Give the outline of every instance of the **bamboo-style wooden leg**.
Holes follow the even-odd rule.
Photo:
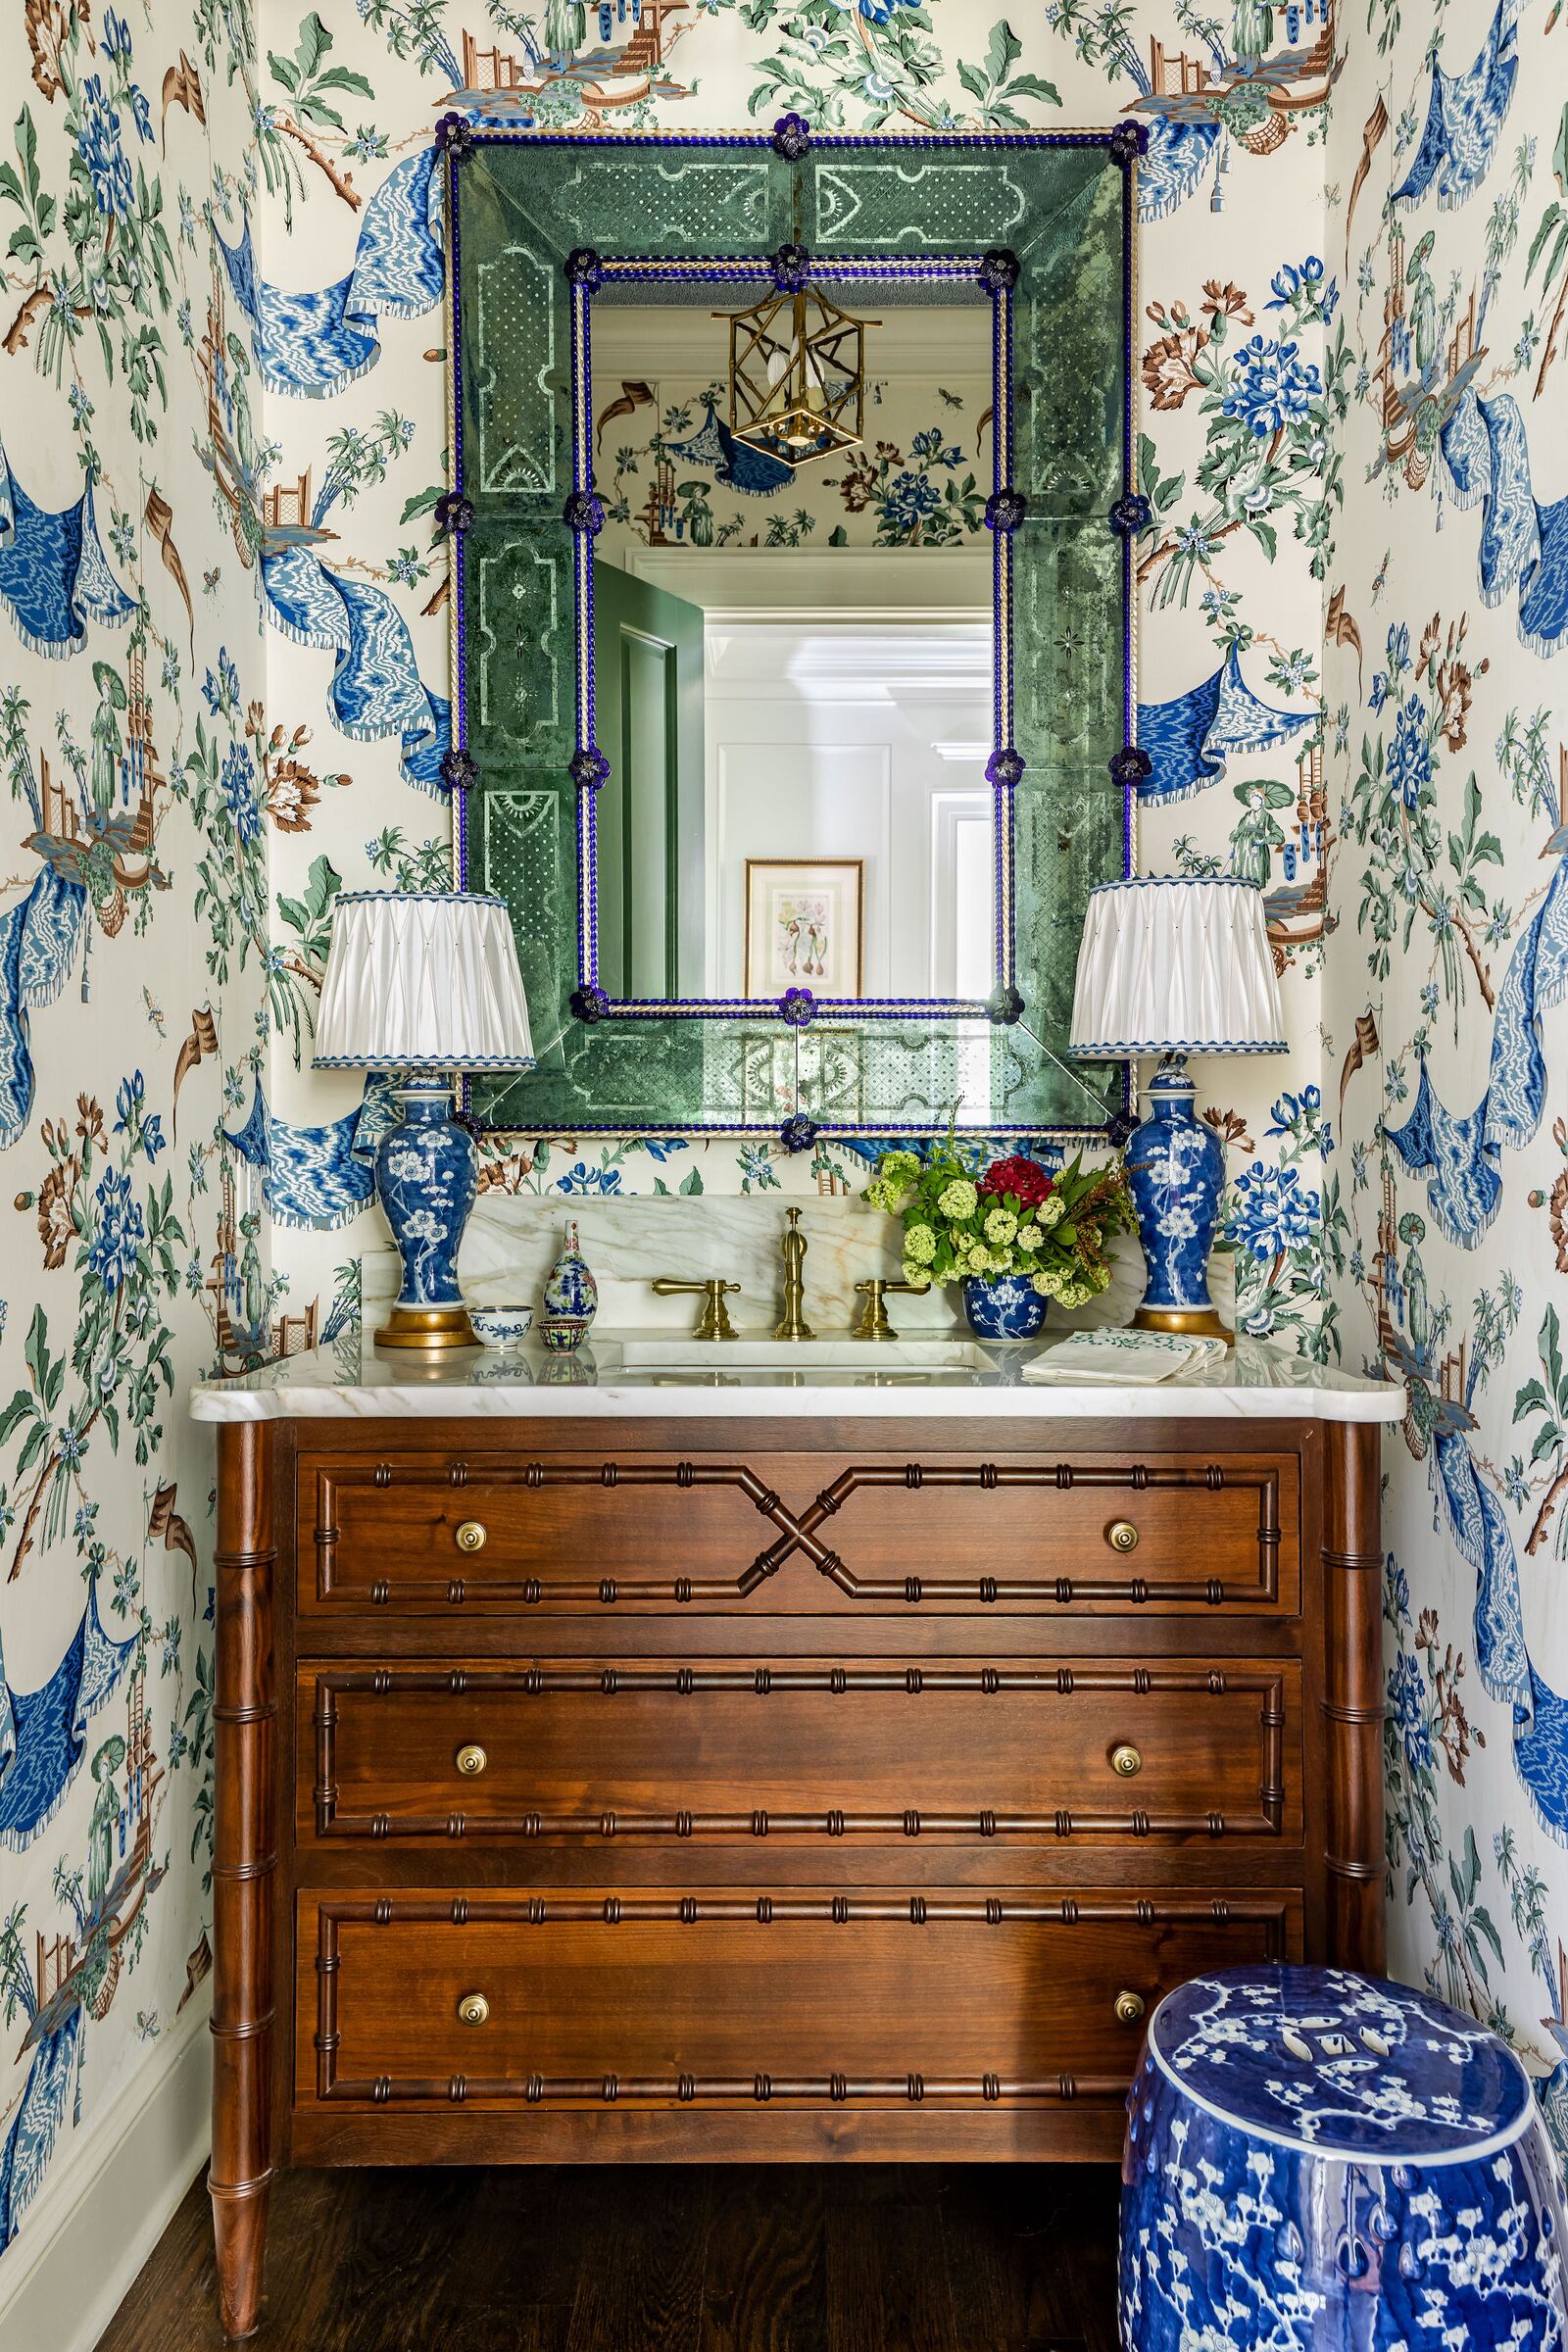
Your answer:
[[[1324,1424],[1326,1488],[1323,1523],[1324,1642],[1323,1706],[1328,1766],[1327,1957],[1338,1964],[1382,1975],[1386,1964],[1385,1850],[1383,1803],[1383,1743],[1382,1570],[1380,1499],[1381,1430],[1378,1425]]]
[[[273,1838],[276,1701],[272,1634],[271,1432],[267,1422],[226,1424],[220,1431],[218,1498],[216,1693],[215,1697],[214,2043],[213,2153],[210,2171],[220,2317],[228,2336],[248,2336],[257,2327],[261,2302],[269,2187],[271,2176],[270,2049],[273,2018],[272,1942],[275,1853]]]

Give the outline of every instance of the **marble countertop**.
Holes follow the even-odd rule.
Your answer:
[[[723,1348],[691,1346],[688,1366],[655,1365],[647,1360],[670,1335],[598,1331],[574,1356],[552,1357],[533,1341],[512,1354],[473,1350],[427,1366],[405,1352],[379,1351],[355,1337],[239,1376],[200,1384],[190,1392],[191,1416],[207,1423],[294,1418],[668,1418],[807,1417],[1169,1418],[1288,1418],[1368,1423],[1400,1421],[1406,1409],[1403,1387],[1351,1375],[1245,1338],[1225,1359],[1152,1385],[1025,1378],[1025,1364],[1049,1355],[1051,1338],[1034,1343],[909,1342],[841,1348],[837,1364],[737,1364]]]

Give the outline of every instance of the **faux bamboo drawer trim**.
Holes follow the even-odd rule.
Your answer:
[[[1123,2098],[1142,2041],[1142,2021],[1167,1989],[1207,1968],[1302,1952],[1301,1896],[1285,1890],[1197,1898],[1102,1891],[1053,1899],[1003,1888],[988,1894],[737,1891],[299,1895],[295,2097],[302,2103],[545,2106],[984,2105]]]
[[[1301,1669],[1296,1661],[946,1660],[666,1662],[599,1659],[523,1665],[307,1665],[300,1668],[296,1786],[299,1841],[366,1838],[397,1843],[524,1838],[541,1842],[759,1840],[1300,1841],[1302,1814]]]
[[[635,1454],[612,1460],[580,1452],[538,1458],[407,1451],[394,1460],[303,1455],[299,1470],[300,1613],[478,1614],[539,1610],[604,1619],[618,1611],[841,1613],[927,1611],[1295,1613],[1299,1604],[1298,1482],[1295,1456],[1229,1454],[1217,1462],[1173,1455],[993,1461],[966,1455],[834,1465],[813,1454],[766,1454],[760,1463]]]

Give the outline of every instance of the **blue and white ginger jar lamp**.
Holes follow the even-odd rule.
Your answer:
[[[338,896],[317,1027],[316,1066],[389,1073],[403,1116],[379,1145],[375,1165],[377,1192],[401,1259],[403,1280],[388,1324],[374,1333],[376,1346],[433,1350],[479,1345],[456,1277],[459,1247],[476,1194],[478,1154],[471,1131],[454,1116],[453,1072],[516,1070],[533,1062],[528,1017],[510,919],[503,900],[482,894],[364,892]]]
[[[1119,2309],[1121,2343],[1132,2352],[1562,2352],[1568,2341],[1568,2201],[1532,2082],[1515,2053],[1469,2017],[1408,1987],[1340,1970],[1272,1963],[1196,1978],[1156,2008],[1129,2098],[1123,2164]]]
[[[1229,1338],[1208,1295],[1207,1269],[1225,1178],[1224,1152],[1212,1129],[1198,1119],[1186,1056],[1199,1054],[1274,1054],[1286,1052],[1276,974],[1267,939],[1261,891],[1236,877],[1165,876],[1104,884],[1091,891],[1076,977],[1070,1051],[1081,1058],[1103,1060],[1157,1054],[1160,1061],[1147,1089],[1151,1113],[1125,1146],[1125,1164],[1147,1265],[1146,1295],[1133,1320],[1138,1328]]]

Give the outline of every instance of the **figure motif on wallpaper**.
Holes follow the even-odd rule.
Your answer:
[[[146,1930],[145,1906],[166,1876],[167,1864],[154,1858],[154,1833],[168,1782],[156,1756],[147,1707],[144,1664],[138,1659],[128,1678],[124,1735],[113,1734],[99,1744],[90,1763],[95,1791],[83,1862],[73,1866],[63,1857],[54,1872],[54,1894],[68,1924],[50,1935],[35,1930],[31,1962],[25,1950],[26,1903],[15,1904],[0,1927],[0,1987],[7,2030],[21,2014],[27,2023],[16,2057],[27,2070],[0,2150],[0,2253],[9,2244],[38,2188],[65,2121],[74,2080],[78,2123],[88,2023],[107,2018],[124,1975],[134,1970]],[[12,1767],[26,1768],[20,1748]]]

